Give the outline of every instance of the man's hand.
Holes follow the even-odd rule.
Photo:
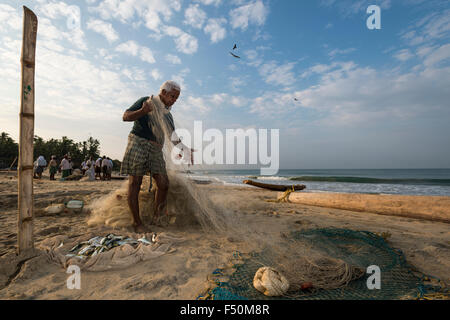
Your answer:
[[[181,149],[182,153],[179,153],[177,158],[178,160],[182,158],[184,154],[184,156],[187,161],[186,156],[187,156],[185,152],[185,151],[189,150],[190,154],[190,158],[189,158],[192,165],[194,164],[194,158],[193,153],[197,151],[196,150],[189,148],[190,149],[185,150],[187,149]]]
[[[141,109],[144,114],[151,113],[149,112],[153,111],[153,105],[151,101],[153,97],[153,96],[147,100],[143,103],[143,105]]]

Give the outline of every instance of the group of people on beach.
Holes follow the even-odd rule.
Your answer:
[[[81,164],[80,169],[74,169],[74,165],[69,154],[65,154],[59,164],[56,159],[56,156],[52,155],[48,164],[43,155],[39,156],[34,163],[34,179],[41,179],[43,173],[47,166],[49,167],[50,180],[56,180],[55,176],[58,172],[61,173],[61,178],[64,179],[76,173],[79,173],[83,176],[87,175],[91,181],[98,180],[111,180],[113,166],[113,161],[108,157],[104,156],[94,160],[90,157],[85,159]]]

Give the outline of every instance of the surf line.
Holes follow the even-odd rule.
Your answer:
[[[214,307],[200,307],[190,306],[190,304],[188,304],[187,307],[181,307],[180,314],[183,315],[207,315],[209,319],[211,317],[214,311]]]

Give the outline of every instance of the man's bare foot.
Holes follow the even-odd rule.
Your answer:
[[[148,228],[142,224],[138,224],[140,225],[133,225],[133,226],[135,233],[145,233],[150,232],[149,228]]]
[[[152,217],[150,224],[151,225],[157,225],[159,219],[159,215],[154,214]]]
[[[170,218],[167,211],[166,211],[164,215],[161,215],[159,214],[152,217],[151,225],[155,225],[161,227],[165,227],[169,226],[170,222]]]

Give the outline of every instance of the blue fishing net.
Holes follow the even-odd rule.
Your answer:
[[[317,289],[297,292],[289,297],[268,297],[256,290],[253,286],[253,279],[256,272],[265,261],[268,267],[273,259],[266,251],[258,253],[254,252],[244,257],[241,253],[235,252],[235,258],[239,258],[240,262],[232,266],[233,273],[227,276],[226,281],[221,280],[221,275],[226,273],[226,269],[216,269],[212,275],[216,283],[216,287],[199,296],[198,299],[229,300],[271,300],[284,299],[307,300],[380,300],[417,299],[431,293],[442,292],[444,296],[448,297],[448,291],[443,292],[442,285],[425,284],[426,276],[418,272],[406,262],[404,255],[401,250],[391,248],[383,238],[367,231],[356,231],[345,229],[317,229],[305,231],[297,231],[290,234],[290,240],[299,241],[307,244],[312,248],[319,250],[333,258],[340,259],[351,265],[357,266],[365,270],[370,266],[376,265],[380,268],[381,284],[380,289],[369,289],[367,282],[372,273],[367,273],[359,279],[351,281],[347,286],[331,290]]]

